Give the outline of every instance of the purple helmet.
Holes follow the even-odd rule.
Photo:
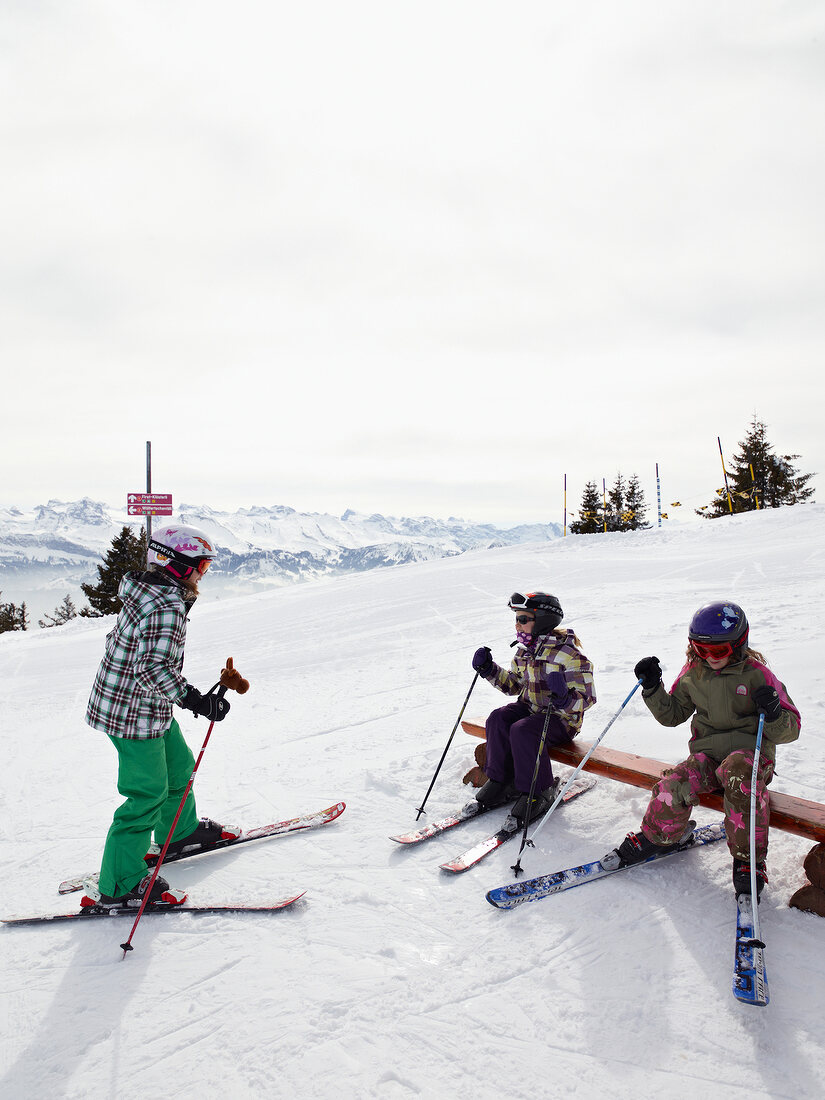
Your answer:
[[[689,626],[689,640],[704,645],[720,646],[729,645],[732,651],[740,650],[747,645],[749,629],[748,621],[744,611],[739,605],[731,602],[715,602],[702,607],[695,612]]]

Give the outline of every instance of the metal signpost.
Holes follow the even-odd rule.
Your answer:
[[[151,488],[151,442],[147,440],[146,449],[146,493],[131,492],[127,494],[127,514],[131,516],[136,515],[142,515],[146,517],[147,548],[151,540],[152,532],[152,515],[171,516],[173,512],[172,495],[152,493]]]

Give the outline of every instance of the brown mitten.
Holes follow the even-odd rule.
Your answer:
[[[789,906],[810,913],[825,917],[825,891],[813,885],[806,885],[795,892],[789,901]]]
[[[487,776],[483,769],[486,764],[486,742],[482,742],[475,747],[474,754],[477,766],[473,768],[464,776],[463,781],[464,785],[471,785],[476,788],[483,786],[487,781]]]
[[[472,785],[475,789],[483,786],[487,781],[487,777],[485,773],[480,767],[476,766],[471,769],[463,778],[464,785]]]
[[[808,878],[813,886],[817,887],[821,890],[825,890],[825,843],[819,843],[813,847],[806,857],[803,866]]]
[[[226,661],[226,667],[222,670],[219,681],[221,686],[234,690],[240,694],[246,693],[249,689],[249,682],[241,676],[238,670],[234,669],[233,658],[229,657]]]

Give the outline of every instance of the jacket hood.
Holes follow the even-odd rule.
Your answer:
[[[168,605],[172,603],[185,604],[183,591],[175,582],[158,573],[130,571],[123,576],[119,586],[118,595],[124,605],[154,603]]]

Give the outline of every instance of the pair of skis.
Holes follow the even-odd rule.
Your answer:
[[[529,902],[542,899],[572,888],[724,839],[726,830],[721,822],[696,828],[680,843],[637,864],[618,866],[612,865],[607,856],[603,859],[499,887],[488,892],[486,898],[490,904],[499,909],[510,910]],[[735,997],[744,1003],[765,1007],[769,1000],[768,982],[764,956],[764,943],[754,937],[753,914],[750,895],[738,895],[737,900],[737,916],[732,991]]]
[[[498,830],[463,853],[439,865],[441,870],[451,873],[460,873],[468,870],[522,831],[523,826],[509,813]],[[418,844],[465,822],[491,812],[473,799],[459,810],[411,832],[390,837],[394,842],[407,846]],[[566,804],[592,788],[596,781],[593,777],[580,775],[565,793],[562,804]],[[560,790],[566,780],[557,779],[556,790]]]
[[[294,832],[313,829],[335,821],[345,811],[346,803],[339,802],[321,811],[306,814],[287,820],[243,831],[238,837],[217,842],[209,847],[186,850],[167,855],[164,864],[207,854],[253,841],[271,839]],[[176,904],[148,903],[143,914],[188,913],[271,913],[287,908],[304,896],[304,891],[266,904]],[[103,917],[135,916],[140,905],[136,904],[116,907],[98,905],[86,906],[75,912],[5,918],[0,918],[4,924],[17,925],[78,920],[83,921]],[[97,877],[94,873],[63,880],[57,888],[60,895],[96,887]],[[146,855],[147,865],[154,866],[160,850],[153,847]]]

